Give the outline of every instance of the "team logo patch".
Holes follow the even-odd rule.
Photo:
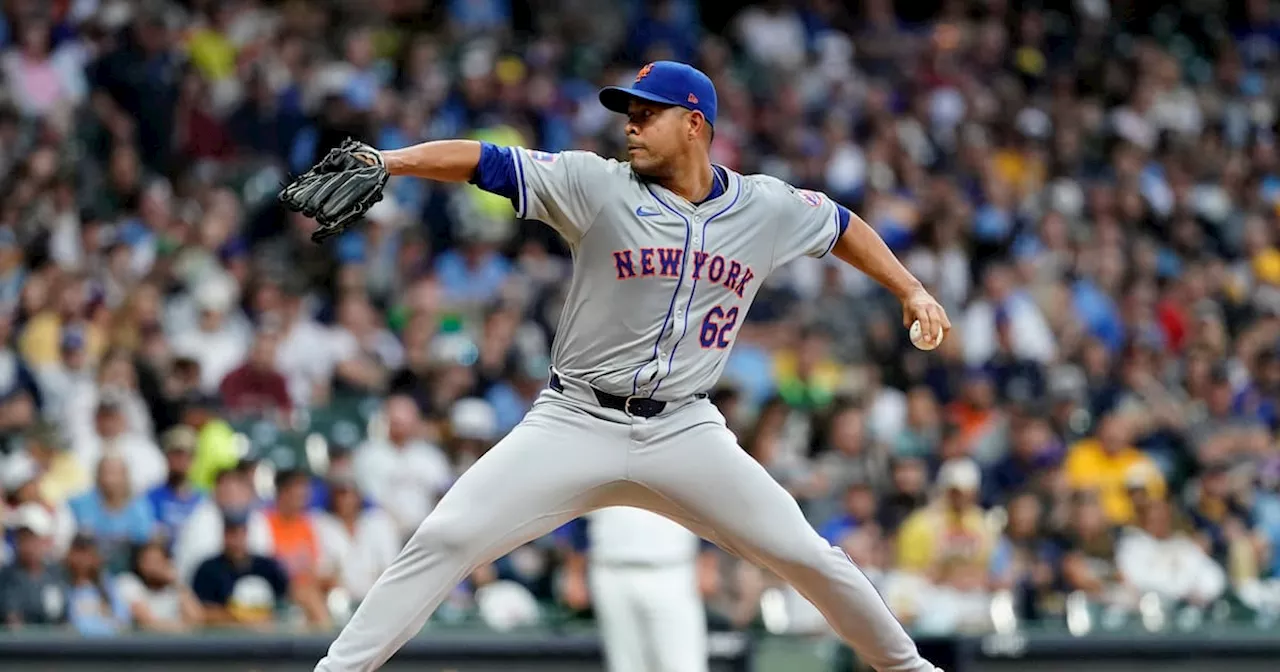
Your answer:
[[[689,93],[687,99],[688,102],[692,104],[698,104],[699,100],[693,93]]]
[[[649,75],[649,74],[653,68],[653,64],[651,63],[642,67],[639,71],[634,81],[637,83]]]
[[[822,202],[822,197],[820,193],[805,189],[797,189],[796,194],[806,203],[812,207],[818,207]]]
[[[558,158],[558,154],[550,153],[537,150],[530,150],[528,153],[530,157],[536,161],[549,164],[555,162]]]

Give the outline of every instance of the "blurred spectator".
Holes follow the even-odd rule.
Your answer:
[[[201,392],[214,395],[225,377],[243,362],[249,348],[247,337],[231,323],[227,316],[235,301],[235,289],[227,278],[211,278],[202,282],[193,292],[198,316],[195,324],[172,336],[172,350],[177,355],[191,358],[199,364]]]
[[[387,424],[387,437],[381,440],[372,438],[357,448],[354,457],[354,472],[361,491],[366,493],[395,520],[397,532],[401,539],[407,539],[431,510],[440,496],[452,482],[453,471],[440,448],[422,439],[422,423],[417,406],[409,397],[393,395],[384,405]]]
[[[1242,583],[1258,579],[1268,550],[1265,532],[1260,528],[1246,497],[1240,488],[1241,479],[1232,475],[1227,464],[1220,463],[1208,465],[1192,493],[1189,509],[1191,521],[1196,531],[1199,544],[1213,559],[1226,568],[1233,583]],[[1245,481],[1245,486],[1252,487],[1252,482]]]
[[[1173,513],[1169,502],[1157,498],[1147,507],[1138,523],[1139,529],[1121,539],[1116,551],[1116,565],[1136,591],[1143,594],[1151,592],[1173,603],[1186,603],[1203,608],[1221,596],[1226,588],[1226,573],[1190,537],[1174,528]]]
[[[133,492],[143,493],[164,481],[167,470],[163,454],[151,440],[149,435],[130,431],[122,401],[108,396],[99,402],[94,417],[95,433],[82,439],[77,445],[77,454],[84,463],[93,465],[108,457],[117,457],[128,465],[129,487]]]
[[[331,626],[325,597],[335,582],[335,559],[327,555],[321,540],[317,521],[310,515],[309,506],[311,501],[310,478],[305,472],[295,471],[280,471],[276,477],[276,500],[274,509],[265,514],[272,538],[273,557],[280,563],[289,579],[292,599],[301,608],[309,623],[322,629]]]
[[[893,459],[890,468],[890,485],[882,497],[879,507],[878,523],[886,535],[892,535],[897,533],[901,524],[917,510],[925,506],[928,501],[929,474],[926,463],[920,458],[903,457]]]
[[[389,566],[401,548],[401,536],[392,519],[386,512],[375,506],[365,506],[353,474],[348,470],[331,470],[326,480],[330,492],[327,508],[316,520],[316,528],[321,554],[335,563],[339,586],[354,600],[360,601],[384,570]]]
[[[45,499],[42,492],[42,472],[39,463],[27,453],[16,453],[7,458],[3,463],[0,473],[5,499],[5,504],[15,510],[28,505],[38,506],[51,516],[51,526],[49,534],[54,555],[58,557],[65,553],[77,529],[76,517],[67,501],[59,502]]]
[[[1042,523],[1043,516],[1041,503],[1035,493],[1023,490],[1010,498],[1007,508],[1007,522],[1003,535],[994,549],[991,569],[993,590],[1011,590],[1018,599],[1020,616],[1037,617],[1052,597],[1056,579],[1053,547],[1043,534]]]
[[[189,473],[198,438],[194,430],[184,425],[177,425],[166,431],[161,437],[161,448],[166,458],[168,470],[165,482],[151,489],[146,495],[156,521],[166,549],[171,549],[175,543],[179,532],[196,508],[203,500],[203,494],[195,489],[189,478]]]
[[[915,513],[903,523],[898,536],[898,569],[911,575],[918,592],[913,605],[905,612],[914,626],[924,631],[949,631],[957,627],[972,627],[988,618],[989,584],[989,564],[997,541],[976,501],[982,478],[979,468],[971,459],[957,458],[943,464],[937,478],[938,500]]]
[[[1098,420],[1095,438],[1082,439],[1070,447],[1064,466],[1069,483],[1075,488],[1095,491],[1099,495],[1105,513],[1112,524],[1121,525],[1134,520],[1133,502],[1127,490],[1130,483],[1149,490],[1151,497],[1162,498],[1165,492],[1165,481],[1151,458],[1130,445],[1132,426],[1129,416],[1112,413]]]
[[[249,519],[244,513],[230,512],[222,520],[222,551],[199,564],[192,580],[193,591],[203,605],[208,624],[223,626],[238,626],[261,630],[271,630],[274,617],[289,595],[289,579],[283,567],[271,557],[255,554],[250,550],[248,526]]]
[[[276,368],[280,335],[274,326],[264,326],[258,331],[248,358],[244,364],[233,370],[222,380],[219,389],[223,407],[231,417],[267,417],[282,421],[287,419],[292,406],[287,380]]]
[[[854,406],[844,406],[836,409],[830,419],[827,439],[829,447],[816,461],[816,473],[825,491],[823,495],[813,497],[811,515],[821,520],[831,517],[841,506],[840,502],[847,501],[847,490],[855,485],[865,486],[874,492],[882,490],[888,478],[888,455],[884,447],[875,443],[866,435],[864,414],[861,408]]]
[[[123,601],[128,605],[133,622],[141,630],[169,633],[189,631],[203,624],[203,608],[189,587],[181,582],[163,542],[155,541],[133,547],[127,573],[120,574],[116,586]]]
[[[500,438],[495,411],[489,403],[481,399],[468,398],[458,400],[451,409],[446,454],[454,468],[454,473],[460,474],[473,464]]]
[[[40,390],[35,377],[18,353],[11,348],[12,316],[5,310],[0,310],[0,436],[7,437],[0,440],[0,448],[4,448],[9,438],[33,422],[37,415],[40,402]],[[0,229],[0,236],[4,235]]]
[[[1003,504],[1003,498],[1028,488],[1045,489],[1051,471],[1059,466],[1064,452],[1053,433],[1046,419],[1034,410],[1016,418],[1011,429],[1011,444],[1009,453],[989,467],[983,479],[984,503],[989,506]]]
[[[15,538],[14,561],[0,569],[0,613],[7,627],[40,626],[60,624],[66,621],[69,596],[69,587],[55,560],[59,557],[52,544],[54,522],[51,515],[37,503],[26,503],[10,511],[7,526]]]
[[[114,636],[127,631],[132,624],[129,606],[119,591],[117,579],[105,570],[99,542],[89,536],[78,536],[73,541],[66,557],[66,570],[69,589],[67,608],[68,620],[80,635],[88,637]]]
[[[263,512],[254,508],[254,493],[247,474],[244,470],[234,467],[221,471],[216,477],[211,497],[202,499],[195,507],[177,533],[173,553],[175,566],[184,582],[189,582],[202,561],[223,552],[223,535],[222,524],[225,517],[230,514],[245,518],[247,550],[252,554],[269,555],[273,552],[271,529]]]
[[[129,482],[130,465],[124,458],[110,455],[104,457],[98,462],[95,485],[92,491],[71,501],[70,506],[81,534],[89,535],[100,544],[103,556],[113,569],[122,566],[127,559],[129,545],[149,542],[157,532],[157,524],[151,506],[143,494],[134,494]]]
[[[183,405],[179,422],[194,429],[197,433],[196,451],[189,472],[190,481],[200,490],[213,489],[216,478],[222,471],[236,467],[240,460],[240,454],[236,445],[235,432],[229,423],[218,415],[216,402],[210,397],[196,393],[178,402]]]
[[[1118,530],[1109,524],[1098,495],[1092,491],[1078,491],[1073,498],[1067,527],[1054,541],[1058,558],[1058,570],[1062,588],[1069,592],[1081,591],[1097,603],[1124,604],[1131,599],[1125,578],[1116,564],[1116,550],[1119,538]]]
[[[12,454],[8,460],[15,463],[29,457],[38,471],[38,488],[40,498],[50,506],[63,508],[71,498],[83,494],[92,487],[93,481],[88,468],[69,450],[57,427],[45,422],[33,423],[23,437],[22,452]],[[24,467],[16,466],[12,468],[22,471]]]

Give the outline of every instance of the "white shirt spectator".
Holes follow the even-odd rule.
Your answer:
[[[360,491],[369,494],[393,519],[402,538],[407,538],[431,511],[441,495],[451,484],[452,472],[448,459],[439,447],[421,440],[412,440],[401,446],[397,446],[385,440],[371,440],[360,446],[354,454],[354,472]]]
[[[173,352],[177,355],[191,358],[199,364],[201,373],[200,385],[202,390],[209,394],[216,394],[219,386],[224,377],[243,363],[247,354],[249,346],[248,340],[234,330],[225,327],[217,331],[209,332],[197,329],[180,334],[173,338],[172,346]]]
[[[402,546],[400,533],[393,519],[383,509],[369,508],[362,512],[356,523],[354,530],[349,530],[337,516],[326,512],[316,517],[315,526],[321,549],[321,554],[335,563],[341,586],[356,600],[362,599],[377,579],[395,558]]]
[[[288,382],[290,397],[296,406],[305,408],[311,405],[317,387],[328,384],[338,364],[350,357],[355,345],[335,338],[333,332],[309,318],[301,318],[292,323],[283,337],[277,350],[276,364],[278,369]]]
[[[170,584],[158,590],[151,589],[138,577],[132,573],[125,573],[118,576],[116,586],[121,598],[131,607],[140,602],[145,603],[152,616],[159,621],[178,623],[182,621],[181,604],[181,593],[176,585]]]
[[[787,7],[781,7],[772,11],[759,7],[753,7],[743,11],[738,21],[737,31],[748,53],[757,60],[765,64],[789,70],[796,68],[803,64],[806,56],[807,42],[804,25],[797,12]]]
[[[1169,600],[1181,600],[1194,599],[1207,602],[1218,598],[1226,590],[1226,576],[1224,570],[1191,539],[1178,533],[1162,539],[1138,529],[1132,529],[1124,535],[1117,546],[1116,557],[1117,568],[1136,590],[1142,593],[1154,592]]]
[[[1040,309],[1030,297],[1024,294],[1014,294],[1007,299],[1006,306],[1011,323],[1010,328],[1013,350],[1016,355],[1044,364],[1052,363],[1056,356],[1056,345],[1052,331]],[[984,299],[975,302],[965,311],[962,323],[957,326],[963,337],[964,356],[967,363],[973,365],[983,365],[995,355],[997,347],[996,308],[991,302]]]
[[[130,433],[109,439],[104,439],[95,433],[77,440],[73,445],[73,449],[80,460],[92,470],[105,455],[117,455],[123,459],[128,469],[131,492],[137,495],[144,494],[153,487],[161,484],[166,480],[168,471],[167,462],[160,449],[154,442],[142,435]]]
[[[219,554],[223,551],[224,527],[223,515],[217,504],[211,499],[206,499],[198,504],[177,533],[173,554],[174,566],[183,582],[189,585],[200,564],[209,558]],[[247,527],[247,542],[250,553],[269,556],[273,554],[273,541],[271,529],[262,511],[253,511],[249,517]]]

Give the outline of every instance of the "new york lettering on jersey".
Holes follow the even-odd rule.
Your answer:
[[[621,250],[613,252],[613,260],[618,280],[652,277],[679,278],[682,271],[683,249],[666,247],[644,247],[637,250]],[[748,265],[720,254],[710,254],[701,250],[692,252],[692,279],[697,280],[705,279],[711,283],[718,284],[743,299],[749,283],[756,278],[754,270]]]

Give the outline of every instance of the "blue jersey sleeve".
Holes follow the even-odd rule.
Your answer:
[[[516,165],[510,148],[502,147],[486,142],[481,142],[481,156],[471,182],[483,190],[508,198],[516,205],[519,198],[519,182],[517,178]]]

